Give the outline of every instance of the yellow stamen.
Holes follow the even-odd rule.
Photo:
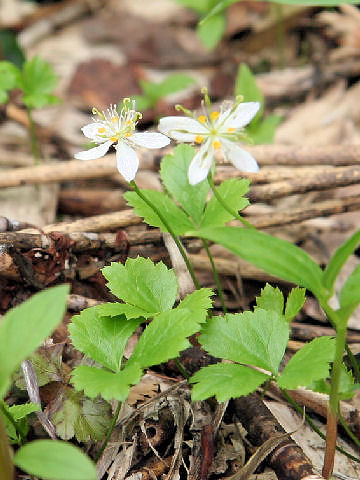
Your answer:
[[[127,126],[128,125],[131,125],[133,123],[131,122],[133,121],[130,120],[126,121]]]
[[[110,140],[114,142],[116,142],[118,139],[115,137],[110,137]]]
[[[205,115],[201,115],[198,117],[198,121],[201,123],[206,123],[206,117]]]
[[[195,138],[195,143],[200,144],[204,141],[204,137],[200,135],[197,135]]]
[[[211,119],[214,120],[218,119],[219,115],[220,115],[218,111],[213,111],[210,115]]]
[[[116,123],[118,122],[119,118],[118,116],[114,116],[112,117],[111,118],[111,122]]]
[[[102,127],[98,128],[98,133],[105,133],[106,130],[105,127]]]
[[[216,140],[213,143],[213,147],[216,151],[217,150],[221,148],[221,144],[220,141]]]
[[[125,135],[125,137],[130,137],[131,136],[131,132],[126,132]]]
[[[228,133],[232,133],[237,129],[233,127],[229,127],[228,129],[227,127],[227,131]]]

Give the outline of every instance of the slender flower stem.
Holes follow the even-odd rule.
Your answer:
[[[113,417],[102,446],[99,451],[94,460],[96,462],[99,460],[103,453],[110,439],[112,433],[116,424],[116,422],[118,418],[122,404],[123,403],[119,402]]]
[[[217,287],[218,293],[221,303],[224,315],[225,314],[227,313],[227,309],[225,303],[224,295],[219,275],[215,265],[215,263],[209,248],[208,243],[206,239],[202,239],[202,242],[204,246],[206,252],[210,261],[213,273]]]
[[[34,121],[32,115],[32,109],[29,107],[27,107],[27,113],[29,124],[29,130],[32,154],[35,160],[35,164],[39,164],[41,158],[39,144]]]
[[[187,268],[194,283],[196,289],[200,289],[200,285],[198,281],[193,268],[180,241],[179,240],[163,215],[160,211],[141,191],[138,187],[134,180],[129,183],[133,189],[137,194],[156,214],[172,237],[178,247],[179,251],[183,258]]]
[[[211,173],[210,171],[208,177],[208,181],[214,195],[218,201],[223,207],[224,209],[230,213],[233,217],[237,219],[247,227],[252,229],[256,228],[249,222],[241,216],[233,209],[228,205],[227,204],[218,192],[214,184],[213,178]]]

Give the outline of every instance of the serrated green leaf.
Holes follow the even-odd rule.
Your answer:
[[[35,295],[22,304],[7,312],[0,323],[0,397],[4,395],[9,384],[10,377],[20,364],[22,360],[26,359],[43,341],[55,328],[62,321],[66,306],[66,298],[69,291],[69,285],[60,285],[43,291]]]
[[[261,105],[261,106],[255,117],[252,119],[251,124],[256,124],[258,120],[262,117],[264,110],[264,97],[259,87],[257,86],[255,77],[251,71],[247,64],[243,63],[239,66],[235,82],[235,96],[242,95],[244,102],[258,101]]]
[[[51,480],[97,480],[96,467],[92,462],[78,447],[66,442],[49,440],[37,440],[28,443],[20,448],[16,453],[14,457],[14,463],[19,467],[26,472],[44,479]]]
[[[322,279],[324,287],[331,292],[333,288],[336,278],[348,258],[354,251],[358,245],[360,241],[360,229],[338,248],[330,260],[326,268],[323,273],[323,279]]]
[[[230,179],[225,181],[219,186],[215,188],[226,204],[231,205],[234,210],[237,211],[241,210],[246,207],[249,203],[248,199],[243,196],[248,192],[250,182],[246,179]],[[221,226],[228,222],[234,218],[219,202],[215,196],[213,195],[206,207],[203,219],[199,227],[203,228]]]
[[[329,373],[330,362],[334,360],[335,350],[335,338],[324,336],[316,338],[307,344],[292,357],[284,369],[277,381],[280,388],[291,389],[295,389],[299,386],[306,386],[317,380],[328,377]]]
[[[23,102],[29,107],[39,108],[45,105],[53,103],[55,97],[51,93],[57,83],[57,78],[51,65],[37,56],[36,56],[29,60],[26,61],[23,66],[22,76],[20,82],[20,87],[23,91]]]
[[[143,317],[145,319],[150,318],[153,314],[145,311],[139,307],[126,303],[113,302],[115,303],[107,303],[101,304],[95,307],[97,312],[101,316],[108,316],[112,317],[115,316],[124,315],[127,319]]]
[[[285,310],[285,319],[289,322],[294,318],[301,309],[304,304],[305,300],[305,296],[306,290],[302,288],[297,287],[292,289],[287,299]]]
[[[243,395],[247,395],[252,392],[269,378],[266,374],[241,365],[229,364],[215,364],[201,369],[190,378],[190,383],[194,383],[191,396],[193,401],[204,400],[215,395],[219,403],[223,402],[231,398],[236,398]]]
[[[103,268],[102,272],[104,276],[108,281],[108,287],[114,295],[126,302],[148,312],[153,314],[170,309],[174,304],[176,299],[178,288],[177,280],[175,274],[172,269],[168,269],[162,262],[154,263],[149,259],[138,257],[134,259],[128,258],[125,264],[117,263],[111,263],[111,265]]]
[[[158,191],[141,189],[142,194],[159,209],[162,214],[173,230],[176,235],[183,235],[186,231],[194,228],[194,225],[184,212],[176,204],[172,199],[163,192]],[[146,203],[134,192],[125,192],[124,197],[130,206],[134,207],[134,213],[139,216],[143,217],[145,222],[149,225],[160,228],[162,231],[167,232],[167,229],[161,220],[151,207]]]
[[[282,122],[283,117],[276,115],[269,115],[264,118],[259,120],[255,125],[251,125],[247,128],[247,132],[251,139],[255,144],[271,144],[274,142],[274,138],[278,125]]]
[[[164,312],[156,316],[146,328],[139,340],[132,355],[129,360],[128,365],[135,363],[144,368],[159,364],[178,356],[180,351],[184,350],[190,346],[190,344],[187,338],[199,330],[198,316],[192,311],[184,308],[180,308]]]
[[[208,288],[202,288],[195,291],[185,297],[180,303],[176,309],[186,309],[191,312],[194,316],[194,320],[199,323],[205,323],[207,315],[207,311],[212,307],[212,301],[210,297],[214,294],[212,290]]]
[[[114,317],[105,317],[98,315],[96,307],[92,307],[82,311],[79,315],[72,317],[72,322],[68,327],[73,345],[79,350],[84,353],[95,361],[105,366],[115,372],[119,372],[122,365],[123,354],[128,340],[137,327],[142,323],[142,319],[137,318],[128,320],[124,316]]]
[[[224,317],[217,316],[210,319],[207,324],[203,327],[199,340],[204,349],[214,356],[219,357],[241,363],[257,366],[276,374],[280,363],[284,355],[289,337],[289,325],[274,311],[266,311],[259,308],[253,312],[247,311],[241,314],[228,314]]]
[[[273,287],[267,283],[266,286],[262,289],[259,297],[256,297],[256,303],[258,308],[269,311],[274,311],[280,316],[282,316],[284,311],[284,297],[282,293],[278,287]]]
[[[162,159],[160,173],[161,179],[166,189],[175,199],[181,206],[186,213],[199,225],[204,211],[208,193],[210,189],[207,179],[194,186],[190,185],[188,179],[188,172],[189,166],[195,154],[195,149],[189,145],[182,144],[177,146],[174,151],[173,155],[167,155]]]
[[[77,390],[83,390],[86,395],[91,398],[94,398],[98,395],[107,400],[115,399],[122,402],[125,401],[129,394],[130,386],[138,383],[142,375],[142,370],[139,365],[133,362],[131,365],[129,364],[120,372],[114,373],[101,369],[84,365],[81,365],[75,368],[72,373],[72,382]]]
[[[327,294],[321,282],[322,278],[322,270],[306,252],[289,242],[251,229],[225,226],[186,232],[190,236],[196,236],[216,242],[224,246],[239,256],[269,273],[309,289],[318,297],[322,298]]]
[[[57,400],[58,409],[53,414],[50,418],[56,429],[57,435],[63,440],[69,440],[75,436],[78,442],[100,441],[104,438],[112,420],[111,409],[111,405],[100,398],[91,400],[79,392],[74,391],[72,388],[66,387],[62,393],[62,398]]]
[[[225,16],[221,13],[213,16],[203,23],[198,24],[196,31],[198,36],[205,47],[210,50],[214,49],[220,41],[224,33],[226,25],[226,21]]]
[[[38,411],[42,410],[41,409],[40,405],[32,402],[27,403],[19,405],[14,405],[9,407],[7,406],[5,407],[11,415],[14,420],[17,421],[29,415],[34,412]]]
[[[342,288],[339,294],[339,299],[341,308],[346,308],[350,305],[355,307],[360,303],[360,264],[355,267],[355,268],[351,274],[350,274]]]
[[[7,61],[1,61],[0,64],[0,103],[5,103],[8,98],[7,91],[11,90],[17,86],[17,81],[19,77],[20,73],[18,69],[11,63]]]

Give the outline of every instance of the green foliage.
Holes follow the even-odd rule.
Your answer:
[[[285,319],[290,322],[298,313],[301,309],[305,302],[305,297],[306,289],[297,287],[291,290],[288,296],[285,311]]]
[[[142,95],[137,95],[133,97],[136,101],[137,108],[141,111],[150,108],[154,108],[161,99],[169,94],[177,92],[186,88],[194,83],[194,79],[186,74],[176,73],[167,77],[162,81],[158,83],[142,80],[138,81],[143,93]]]
[[[16,429],[14,425],[6,415],[3,415],[3,418],[9,439],[11,443],[16,444],[20,444],[27,435],[29,431],[29,426],[27,416],[34,412],[41,410],[40,405],[30,402],[26,404],[14,405],[9,407],[6,403],[1,404],[3,407],[12,418],[16,425]]]
[[[347,400],[352,398],[357,390],[360,388],[360,384],[354,382],[352,371],[347,369],[343,363],[342,366],[339,384],[339,398],[342,400]],[[324,379],[313,381],[313,383],[307,386],[314,391],[321,393],[330,394],[330,383]]]
[[[150,259],[138,258],[128,259],[125,265],[112,263],[110,267],[105,267],[103,271],[112,292],[125,302],[131,302],[135,308],[140,308],[144,314],[139,318],[126,319],[124,314],[116,315],[116,306],[121,307],[128,304],[110,304],[110,310],[113,310],[114,316],[102,316],[101,312],[107,311],[96,306],[86,310],[72,319],[69,329],[74,346],[96,362],[105,368],[83,365],[76,367],[72,374],[72,382],[77,390],[83,390],[89,397],[93,398],[100,394],[106,400],[114,398],[122,402],[127,398],[130,387],[140,380],[144,369],[152,365],[161,363],[178,356],[179,352],[190,345],[187,338],[198,331],[201,323],[205,321],[207,309],[211,306],[210,297],[212,293],[210,289],[201,289],[186,297],[176,308],[172,308],[175,302],[177,291],[176,278],[172,270],[168,270],[162,263],[154,264]],[[124,366],[123,360],[124,350],[129,337],[144,319],[145,316],[153,318],[142,334],[130,358]]]
[[[254,308],[260,308],[264,310],[275,311],[279,316],[283,316],[284,306],[284,297],[282,293],[278,287],[275,288],[268,284],[261,290],[261,295],[258,297],[256,297],[256,303],[257,307]]]
[[[7,61],[0,61],[0,103],[6,103],[8,99],[8,94],[7,92],[15,88],[17,84],[19,73],[18,69],[11,62]]]
[[[186,233],[190,236],[195,235],[218,243],[224,246],[242,258],[250,262],[269,273],[309,289],[316,295],[321,298],[325,296],[326,292],[322,284],[322,270],[306,252],[289,242],[254,230],[225,226],[205,229]]]
[[[0,375],[0,397],[4,396],[10,383],[10,378],[22,361],[26,359],[42,342],[52,332],[62,319],[65,311],[66,303],[66,299],[69,289],[68,285],[60,285],[38,293],[22,304],[7,312],[0,324],[0,362],[1,366]]]
[[[173,155],[167,155],[162,159],[161,164],[160,174],[162,182],[167,191],[181,206],[186,213],[193,219],[196,224],[200,224],[203,215],[207,196],[210,189],[207,179],[194,186],[189,184],[188,177],[188,170],[191,162],[195,154],[195,149],[189,145],[182,144],[175,147]]]
[[[59,441],[47,440],[38,440],[29,443],[19,449],[14,456],[14,462],[19,468],[32,475],[48,480],[96,480],[97,478],[95,465],[91,461],[80,449],[69,443]]]
[[[339,295],[340,305],[341,309],[345,311],[347,316],[350,316],[360,302],[360,265],[358,265],[353,271],[347,279],[341,290]]]
[[[19,87],[23,91],[23,95],[22,99],[25,105],[30,108],[39,108],[57,103],[58,101],[57,97],[51,94],[57,83],[57,78],[50,64],[43,60],[39,57],[35,55],[31,60],[27,60],[23,65],[22,74],[19,80]]]
[[[264,107],[265,103],[263,94],[256,84],[256,80],[249,67],[243,63],[239,67],[235,83],[235,95],[239,95],[243,96],[245,102],[254,101],[258,101],[262,106],[247,128],[247,131],[251,139],[257,144],[272,143],[276,128],[281,121],[281,117],[274,115],[270,115],[265,118],[262,118],[264,114]]]
[[[296,389],[299,385],[306,386],[317,380],[322,379],[327,377],[329,372],[329,363],[334,360],[335,348],[335,338],[324,336],[316,338],[307,344],[290,359],[277,382],[280,388],[291,389]]]

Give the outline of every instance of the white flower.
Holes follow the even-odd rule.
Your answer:
[[[204,180],[207,176],[214,160],[215,152],[221,149],[225,158],[229,160],[237,169],[247,172],[257,172],[259,168],[253,156],[235,143],[245,138],[243,128],[254,118],[260,107],[260,102],[241,103],[241,98],[237,99],[236,103],[227,108],[223,105],[220,111],[208,112],[210,100],[205,90],[205,105],[204,114],[197,117],[186,109],[179,107],[187,116],[175,116],[165,117],[160,120],[158,128],[162,133],[180,142],[192,142],[202,145],[191,162],[188,173],[189,183],[194,185]]]
[[[169,144],[170,140],[164,135],[160,133],[145,132],[141,133],[135,133],[135,128],[138,121],[141,117],[140,113],[135,111],[135,101],[131,102],[131,108],[129,107],[130,99],[124,99],[122,110],[118,113],[116,105],[111,105],[107,112],[101,112],[93,108],[93,113],[97,115],[90,124],[86,125],[81,129],[84,135],[99,146],[75,154],[75,158],[82,160],[88,160],[100,158],[106,154],[111,145],[115,145],[116,153],[117,167],[119,171],[128,182],[134,179],[139,165],[139,160],[137,155],[132,147],[136,146],[150,148],[160,148]]]

